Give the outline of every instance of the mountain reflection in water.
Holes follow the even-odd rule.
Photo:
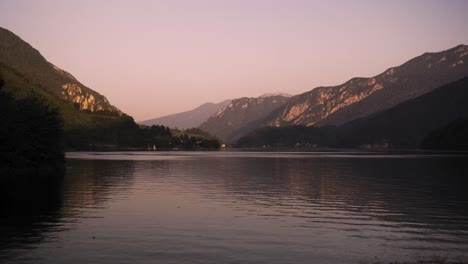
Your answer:
[[[62,182],[52,188],[43,187],[15,191],[15,198],[3,199],[0,217],[0,262],[5,263],[282,263],[355,263],[377,256],[382,259],[404,259],[431,255],[465,256],[468,249],[468,158],[464,156],[426,155],[387,155],[366,153],[298,153],[204,152],[127,152],[123,153],[68,153],[67,172]]]

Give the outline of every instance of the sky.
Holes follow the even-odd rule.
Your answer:
[[[214,102],[243,97],[256,97],[264,93],[277,92],[299,94],[320,86],[338,85],[353,77],[368,77],[376,75],[423,53],[445,50],[460,44],[468,44],[468,0],[439,1],[423,0],[316,1],[310,0],[156,0],[109,1],[105,0],[56,1],[48,0],[0,0],[0,26],[9,29],[41,52],[46,59],[75,76],[80,82],[106,96],[112,104],[139,121],[192,109],[206,102]]]

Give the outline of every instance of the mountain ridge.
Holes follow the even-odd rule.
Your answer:
[[[123,114],[118,108],[110,104],[106,97],[82,84],[70,73],[58,67],[46,60],[42,54],[28,43],[12,32],[7,29],[0,27],[0,64],[20,73],[26,79],[36,84],[42,89],[71,104],[79,110],[94,112],[99,111],[106,111]]]
[[[467,126],[468,114],[468,76],[464,78],[437,88],[430,92],[403,102],[391,108],[384,110],[363,118],[359,118],[339,126],[324,126],[320,127],[310,126],[265,127],[257,129],[239,140],[239,145],[245,147],[271,146],[276,147],[311,147],[316,146],[320,147],[355,148],[392,148],[399,149],[424,147],[424,139],[433,134],[427,143],[429,149],[432,143],[437,147],[438,140],[450,142],[449,146],[453,147],[455,144],[451,141],[450,134],[458,133],[460,138],[467,138],[460,136]],[[449,124],[453,124],[451,131],[447,132]]]
[[[355,77],[342,84],[334,86],[321,86],[299,95],[285,105],[282,114],[270,121],[268,125],[280,126],[289,125],[316,125],[320,126],[334,124],[342,124],[353,119],[365,116],[374,112],[387,109],[407,99],[414,98],[440,86],[468,75],[468,62],[465,62],[468,51],[468,45],[458,45],[453,48],[438,52],[427,52],[407,61],[399,66],[389,68],[383,72],[373,77]],[[454,70],[448,71],[446,66],[440,64],[448,64]],[[366,100],[367,105],[363,104],[362,100]],[[360,107],[356,106],[358,102]]]
[[[232,100],[225,100],[218,103],[207,102],[191,110],[186,111],[174,114],[164,116],[138,122],[139,124],[146,125],[162,125],[174,128],[185,129],[190,128],[197,127],[207,120],[210,116],[214,114],[228,104]]]
[[[250,119],[241,124],[238,120],[236,126],[219,131],[214,126],[225,126],[231,122],[227,117],[210,118],[207,122],[211,122],[210,126],[201,125],[206,129],[224,139],[233,138],[228,134],[236,134],[236,137],[241,137],[245,133],[262,126],[275,126],[279,127],[292,125],[317,126],[338,125],[388,109],[400,103],[427,93],[439,87],[464,77],[468,75],[468,46],[462,44],[446,50],[437,52],[426,52],[407,61],[398,66],[392,67],[373,77],[355,77],[342,84],[334,86],[319,86],[307,92],[291,97],[280,107],[272,109],[270,113],[264,113],[254,120]],[[237,119],[232,114],[228,118]],[[240,108],[236,111],[242,112]]]
[[[291,94],[279,92],[276,92],[272,93],[265,93],[257,97],[262,98],[275,96],[292,97],[294,96]]]
[[[205,122],[198,127],[220,138],[226,143],[232,143],[244,134],[249,132],[257,127],[259,122],[262,123],[265,118],[289,100],[289,97],[277,96],[271,96],[267,97],[244,97],[232,100],[228,105],[221,109],[213,115]]]

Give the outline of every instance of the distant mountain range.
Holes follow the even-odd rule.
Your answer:
[[[212,116],[231,102],[231,100],[226,100],[219,103],[211,103],[211,102],[203,104],[196,108],[191,110],[147,120],[138,122],[139,124],[148,126],[153,125],[162,125],[167,126],[173,128],[185,129],[197,127],[206,122]],[[259,96],[258,98],[263,98],[280,96],[285,97],[292,97],[292,95],[285,93],[278,92],[274,93],[266,93]]]
[[[135,123],[132,117],[122,112],[108,102],[104,96],[83,85],[70,74],[48,62],[39,52],[30,45],[8,30],[0,28],[0,96],[3,102],[0,121],[6,124],[0,132],[1,140],[10,142],[0,149],[0,156],[4,155],[10,159],[18,157],[21,165],[21,158],[38,156],[48,158],[56,147],[61,154],[63,145],[67,150],[112,150],[127,149],[138,150],[147,149],[151,146],[158,149],[171,149],[175,148],[188,150],[211,149],[217,149],[220,145],[218,140],[205,132],[197,129],[171,131],[167,126],[149,126],[142,127]],[[28,155],[21,152],[29,152],[38,150]],[[31,158],[31,162],[39,159]]]
[[[421,55],[397,67],[393,67],[372,78],[354,78],[341,85],[329,87],[319,87],[295,96],[278,93],[265,94],[256,98],[244,97],[215,104],[207,103],[190,111],[145,121],[141,124],[151,125],[156,124],[184,129],[197,126],[228,143],[234,143],[241,138],[240,143],[245,145],[269,142],[290,142],[336,146],[389,145],[399,147],[435,146],[440,149],[449,144],[455,145],[454,135],[461,140],[466,129],[466,99],[468,68],[468,45],[459,45],[449,50]],[[69,73],[51,64],[33,47],[8,30],[0,28],[0,79],[4,85],[2,90],[18,99],[33,98],[52,108],[57,109],[64,122],[65,136],[72,147],[88,147],[96,144],[109,145],[145,146],[154,138],[150,129],[146,131],[137,125],[132,118],[113,106],[104,96],[82,84]]]
[[[167,126],[173,128],[185,129],[197,127],[206,121],[207,121],[210,116],[217,112],[228,104],[232,100],[226,100],[217,104],[213,103],[206,103],[192,110],[170,115],[139,122],[139,124],[150,126],[153,125],[162,125]]]
[[[314,146],[384,148],[416,148],[461,149],[466,148],[468,136],[463,133],[467,131],[468,109],[468,76],[455,82],[445,85],[419,97],[405,101],[389,109],[337,126],[326,126],[322,127],[306,126],[268,127],[259,129],[247,135],[239,140],[239,145],[246,147],[271,146],[276,147],[291,147]],[[453,138],[457,139],[461,142],[455,142]]]
[[[275,92],[277,93],[266,93],[259,96],[261,98],[269,97],[274,96],[292,97],[293,95],[285,93],[279,92]]]
[[[228,143],[233,143],[242,136],[260,126],[267,120],[269,120],[270,116],[283,106],[291,98],[282,96],[267,96],[269,97],[248,98],[246,97],[233,100],[226,106],[212,116],[205,122],[199,126],[199,128],[206,131]]]
[[[468,75],[468,46],[460,45],[448,50],[434,53],[426,53],[411,60],[397,67],[393,67],[372,78],[354,78],[341,85],[329,87],[318,87],[308,92],[285,99],[281,106],[264,109],[261,114],[254,115],[247,119],[241,116],[244,115],[243,104],[236,104],[229,109],[231,115],[215,115],[199,127],[218,136],[226,142],[231,143],[256,128],[267,126],[275,126],[279,127],[295,125],[313,126],[339,125],[344,124],[358,118],[362,118],[387,109],[407,100],[420,96],[446,84],[453,82]]]

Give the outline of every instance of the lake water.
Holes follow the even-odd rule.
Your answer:
[[[219,152],[131,152],[109,153],[67,153],[67,172],[61,184],[49,190],[38,188],[21,196],[21,202],[3,200],[0,217],[0,263],[244,263],[357,263],[377,257],[384,260],[405,260],[428,256],[440,255],[466,259],[468,252],[468,157],[456,155],[408,155],[360,153]]]

